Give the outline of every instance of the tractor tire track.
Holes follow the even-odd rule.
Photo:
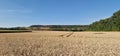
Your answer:
[[[60,37],[69,37],[73,35],[74,33],[75,32],[72,32],[68,33],[60,35]]]

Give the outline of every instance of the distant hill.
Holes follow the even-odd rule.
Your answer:
[[[29,27],[33,30],[46,30],[59,31],[86,31],[88,29],[88,25],[33,25]]]
[[[110,17],[99,21],[95,22],[91,24],[90,23],[89,30],[94,31],[120,31],[120,10],[118,11],[113,14],[114,15]]]

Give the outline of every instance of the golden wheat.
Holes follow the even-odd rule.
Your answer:
[[[120,41],[120,32],[67,32],[51,31],[35,31],[37,32],[27,33],[1,33],[0,36],[0,56],[120,56],[120,43],[119,45]]]

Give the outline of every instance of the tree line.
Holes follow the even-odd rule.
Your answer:
[[[95,23],[90,24],[88,30],[93,31],[120,31],[120,10],[116,12],[110,17],[99,21],[93,22]]]
[[[59,31],[86,31],[88,27],[88,25],[33,25],[29,27],[34,30],[46,30]]]
[[[0,28],[0,30],[30,30],[26,27],[13,27],[11,28]]]

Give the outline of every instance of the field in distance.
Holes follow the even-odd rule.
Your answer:
[[[0,33],[0,56],[120,56],[120,32],[74,32],[58,31],[33,31],[35,32],[19,33]]]

